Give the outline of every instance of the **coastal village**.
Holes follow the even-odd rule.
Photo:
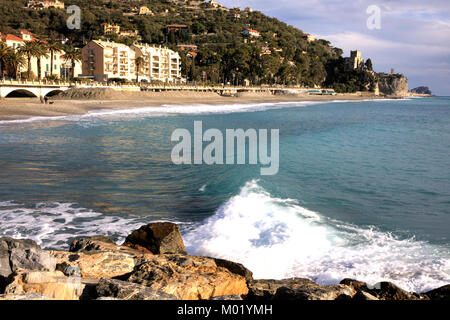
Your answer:
[[[194,27],[183,24],[178,24],[175,18],[172,24],[166,24],[163,31],[167,38],[165,43],[146,43],[138,30],[129,30],[120,25],[105,21],[100,24],[103,36],[85,42],[82,47],[71,48],[67,54],[67,38],[53,39],[39,37],[33,34],[34,30],[16,30],[15,33],[1,34],[1,42],[12,51],[9,55],[3,54],[2,78],[33,79],[65,80],[76,79],[87,81],[104,82],[112,81],[121,82],[139,82],[184,83],[195,80],[192,76],[192,71],[199,58],[199,45],[209,45],[192,42],[178,43],[170,49],[166,43],[175,35],[186,34]],[[261,60],[266,56],[278,57],[281,64],[287,62],[287,67],[295,67],[294,61],[286,61],[281,54],[284,48],[272,46],[263,39],[262,33],[250,25],[238,32],[243,43],[255,47]],[[174,6],[183,6],[186,10],[219,11],[226,12],[227,19],[236,22],[253,13],[251,8],[226,8],[216,1],[173,1],[167,1]],[[171,7],[160,12],[155,12],[145,5],[129,6],[122,14],[127,17],[165,15],[170,13]],[[46,9],[65,11],[64,1],[41,1],[31,0],[27,2],[26,9],[38,11]],[[352,51],[350,57],[345,59],[348,70],[364,69],[365,65],[360,51]],[[232,78],[214,81],[234,85],[247,86],[255,84],[255,79],[243,78],[239,79],[233,74]],[[307,44],[319,41],[309,33],[302,35]],[[201,80],[207,80],[208,74],[202,71]],[[37,45],[37,50],[30,50],[30,43]],[[308,88],[320,88],[321,84],[317,83]],[[273,40],[279,38],[279,34],[272,33]],[[14,58],[12,54],[21,55],[22,59]],[[296,87],[306,86],[297,82]],[[54,44],[55,40],[59,42],[59,46]]]
[[[351,92],[366,91],[372,95],[405,95],[408,91],[406,78],[401,75],[374,73],[371,59],[364,60],[360,50],[351,51],[349,57],[341,58],[342,50],[331,47],[329,42],[301,32],[300,45],[293,54],[287,51],[293,50],[283,44],[281,31],[268,31],[254,23],[246,23],[231,34],[233,41],[238,41],[248,52],[236,48],[232,56],[226,56],[229,60],[217,59],[218,53],[212,47],[220,45],[205,39],[221,36],[218,32],[213,33],[198,22],[190,24],[179,23],[180,9],[192,12],[196,17],[209,12],[225,15],[226,22],[233,28],[246,19],[251,22],[256,13],[250,8],[227,8],[216,1],[186,1],[172,0],[162,1],[164,6],[155,8],[141,1],[116,1],[123,19],[150,19],[156,17],[166,17],[167,24],[161,26],[159,41],[149,40],[146,33],[106,19],[99,24],[102,33],[95,37],[78,39],[77,43],[65,36],[36,35],[34,30],[20,29],[7,33],[0,33],[0,43],[1,79],[23,81],[76,81],[84,83],[123,84],[133,84],[143,86],[150,84],[192,85],[250,87],[267,85],[303,89],[310,94],[333,94],[337,92],[347,93],[352,85]],[[50,9],[65,15],[66,6],[63,1],[45,1],[29,0],[24,8],[32,13]],[[335,67],[328,63],[330,70],[326,72],[318,59],[319,50],[333,57],[337,63]],[[248,60],[258,60],[259,68],[241,60],[248,54],[255,56],[244,58]],[[108,6],[104,4],[98,9],[107,10]]]

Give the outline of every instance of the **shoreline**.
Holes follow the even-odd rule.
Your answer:
[[[61,116],[84,115],[91,111],[106,110],[121,110],[148,107],[162,107],[168,105],[186,106],[193,105],[228,105],[294,102],[321,102],[345,100],[356,101],[385,99],[389,97],[367,95],[345,94],[339,94],[331,96],[299,95],[274,95],[262,93],[248,94],[244,94],[233,97],[221,96],[215,93],[205,92],[127,92],[119,95],[108,97],[104,95],[99,95],[89,98],[78,97],[74,99],[67,99],[63,97],[50,98],[51,104],[42,104],[38,98],[7,98],[0,100],[0,121],[17,120],[25,120],[37,117],[56,117]]]
[[[320,285],[308,278],[260,279],[253,278],[253,272],[240,263],[219,258],[188,254],[178,225],[168,222],[157,222],[144,225],[128,234],[124,243],[119,244],[107,236],[101,235],[77,238],[73,240],[68,250],[44,250],[32,240],[0,237],[0,254],[8,259],[0,260],[0,300],[190,300],[242,300],[247,301],[292,300],[327,300],[350,301],[379,300],[448,300],[450,284],[421,293],[407,291],[390,282],[382,281],[373,285],[347,277],[336,284],[328,285]]]

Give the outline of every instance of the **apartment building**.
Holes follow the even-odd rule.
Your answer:
[[[106,81],[113,78],[119,78],[134,81],[136,78],[136,71],[135,58],[140,56],[144,59],[144,63],[140,66],[139,79],[142,80],[153,81],[174,82],[181,79],[181,74],[180,57],[178,53],[165,47],[161,47],[151,46],[147,44],[136,44],[129,47],[127,45],[108,41],[92,40],[82,50],[82,64],[83,76],[89,77],[97,81]]]
[[[178,53],[165,47],[157,46],[153,46],[146,44],[136,44],[131,47],[135,53],[136,57],[141,56],[144,58],[145,63],[141,68],[142,76],[149,81],[154,81],[154,80],[166,82],[175,82],[181,79],[181,60]]]
[[[118,78],[130,80],[135,76],[134,53],[127,45],[108,41],[92,40],[86,46],[82,48],[82,66],[83,76],[89,77],[97,81],[106,81],[112,78]]]

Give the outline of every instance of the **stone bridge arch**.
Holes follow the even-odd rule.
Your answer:
[[[2,92],[1,96],[4,97],[8,98],[9,97],[38,97],[39,92],[33,88],[11,88],[8,90],[2,90]]]

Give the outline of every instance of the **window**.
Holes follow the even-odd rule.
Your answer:
[[[49,71],[49,64],[46,64],[46,71]]]

